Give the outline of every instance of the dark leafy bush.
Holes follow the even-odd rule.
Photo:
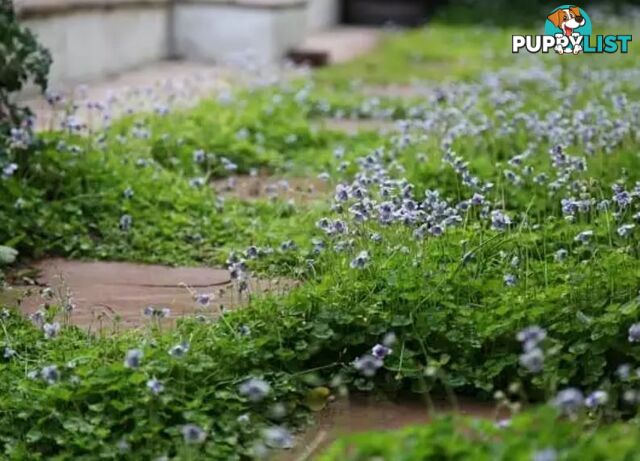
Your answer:
[[[32,32],[18,22],[13,7],[11,0],[0,0],[0,167],[5,167],[10,160],[9,155],[11,149],[23,149],[28,146],[30,138],[30,112],[28,108],[20,106],[13,100],[15,93],[19,92],[28,82],[33,82],[44,91],[47,86],[47,78],[52,59],[49,51],[40,45]]]
[[[11,103],[10,94],[21,90],[26,83],[33,80],[42,90],[46,90],[48,73],[51,62],[50,52],[40,45],[31,31],[18,23],[11,0],[3,0],[0,4],[0,45],[2,52],[0,56],[0,105],[1,114],[7,117],[15,125],[19,124],[24,110]]]

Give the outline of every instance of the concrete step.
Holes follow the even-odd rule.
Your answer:
[[[323,65],[347,62],[371,51],[377,46],[382,36],[382,29],[377,27],[365,27],[342,26],[315,33],[307,37],[301,45],[293,49],[289,55],[295,62],[306,62],[311,65]]]

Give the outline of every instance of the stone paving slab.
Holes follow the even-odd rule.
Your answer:
[[[317,414],[315,424],[299,436],[295,448],[289,453],[278,459],[282,461],[305,461],[313,459],[340,437],[347,435],[372,431],[389,431],[411,426],[428,423],[430,419],[425,403],[418,400],[402,400],[398,401],[380,400],[372,396],[359,395],[346,398],[341,398],[330,404]],[[458,398],[457,409],[453,409],[451,403],[440,400],[435,401],[434,405],[438,413],[451,413],[488,419],[495,419],[499,414],[494,403]]]
[[[382,36],[382,29],[375,27],[340,26],[312,34],[306,38],[304,42],[295,50],[296,52],[327,53],[329,64],[335,64],[347,62],[369,52],[375,48],[379,42]]]
[[[383,135],[388,134],[396,130],[396,125],[395,121],[391,120],[365,119],[348,119],[328,118],[315,123],[315,129],[324,129],[334,131],[339,131],[349,135],[355,135],[362,132],[376,132]]]
[[[228,270],[218,268],[175,268],[163,266],[112,262],[84,262],[61,259],[47,259],[34,264],[33,269],[38,273],[36,277],[37,287],[17,287],[29,291],[20,308],[27,314],[32,314],[43,307],[44,301],[41,292],[44,287],[50,287],[54,294],[51,302],[65,302],[68,296],[74,306],[70,319],[73,324],[94,329],[104,326],[110,326],[119,318],[121,328],[134,328],[149,321],[142,313],[146,306],[171,309],[170,324],[182,315],[202,314],[213,319],[221,314],[220,305],[227,309],[233,309],[247,303],[249,294],[240,296],[233,285]],[[282,293],[292,286],[293,281],[250,279],[249,284],[251,293]],[[211,294],[213,299],[208,307],[203,308],[195,302],[194,294]]]
[[[326,198],[326,194],[331,190],[330,184],[316,177],[295,177],[291,178],[268,176],[259,176],[242,175],[214,181],[212,185],[218,194],[224,197],[235,198],[248,201],[269,199],[287,201],[292,200],[296,204],[306,203]]]
[[[377,97],[394,98],[403,99],[401,98],[413,99],[426,97],[433,93],[433,89],[425,84],[391,84],[387,85],[371,85],[363,86],[360,91],[363,95]]]

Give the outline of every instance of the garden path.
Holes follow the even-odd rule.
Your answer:
[[[116,118],[130,111],[148,111],[159,110],[165,106],[190,106],[207,96],[230,88],[230,83],[237,75],[231,68],[181,61],[163,61],[104,80],[80,85],[56,89],[50,94],[64,97],[63,101],[51,106],[45,97],[36,96],[24,101],[36,115],[36,128],[40,130],[58,129],[64,117],[65,106],[72,103],[78,106],[78,110],[74,114],[77,122],[86,124],[90,127],[98,127],[102,125],[101,114],[108,113],[111,118]]]
[[[84,262],[53,258],[43,260],[33,265],[35,285],[15,283],[14,290],[21,290],[25,296],[20,308],[27,314],[32,314],[40,308],[45,301],[41,294],[43,287],[50,287],[53,292],[53,300],[68,305],[68,297],[75,306],[70,317],[71,323],[94,330],[115,325],[124,329],[137,327],[149,321],[142,312],[146,306],[171,309],[171,314],[165,323],[172,324],[178,317],[190,314],[202,314],[206,318],[217,318],[223,309],[233,309],[246,304],[250,300],[248,295],[239,296],[227,270],[218,268],[173,267],[115,262]],[[290,280],[268,280],[256,278],[249,280],[250,292],[255,293],[278,293],[287,290],[294,282]],[[194,298],[198,294],[210,294],[213,298],[207,307],[200,306]]]
[[[378,399],[372,396],[357,395],[346,398],[341,398],[329,405],[317,415],[314,425],[300,436],[293,450],[280,458],[283,461],[306,461],[314,458],[337,439],[346,435],[376,431],[390,431],[414,425],[424,424],[430,420],[426,404],[416,399],[393,401]],[[498,414],[495,404],[470,399],[458,398],[456,414],[491,419],[495,419]],[[451,404],[443,400],[435,400],[434,407],[438,415],[453,413]],[[499,416],[503,416],[501,411]]]
[[[355,135],[364,132],[377,132],[380,134],[388,134],[395,130],[396,126],[394,120],[382,119],[357,119],[345,118],[341,119],[337,118],[329,118],[318,121],[313,125],[318,129],[323,129],[342,132],[349,135]]]
[[[54,88],[54,93],[63,96],[67,102],[71,101],[80,108],[74,113],[78,121],[92,127],[101,127],[101,110],[96,112],[96,104],[109,108],[109,116],[114,119],[132,110],[143,112],[147,111],[162,110],[163,106],[190,106],[204,98],[238,85],[242,86],[279,77],[293,77],[306,73],[306,69],[275,65],[264,66],[259,69],[244,66],[242,62],[231,59],[227,63],[209,64],[178,60],[161,61],[99,81],[79,85]],[[326,53],[329,63],[344,63],[370,51],[379,43],[382,36],[381,28],[340,26],[310,34],[301,45],[299,50]],[[53,108],[42,95],[26,98],[25,103],[36,114],[36,128],[40,130],[59,128],[63,118],[64,103]]]
[[[293,52],[304,55],[306,53],[327,53],[327,64],[337,64],[347,62],[374,49],[382,38],[381,29],[377,27],[353,26],[340,26],[312,34],[304,40],[304,42]]]
[[[375,97],[398,98],[416,98],[428,96],[433,93],[434,89],[423,82],[417,82],[410,84],[398,84],[376,85],[370,85],[364,86],[359,90],[363,95]]]
[[[212,186],[220,196],[250,201],[254,200],[277,199],[287,201],[292,199],[295,204],[308,203],[317,200],[325,199],[331,188],[329,183],[318,178],[308,177],[288,177],[240,175],[213,181]]]

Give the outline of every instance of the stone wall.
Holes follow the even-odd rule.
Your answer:
[[[49,1],[16,5],[19,14],[25,24],[34,31],[41,41],[52,53],[54,60],[51,71],[50,80],[53,87],[107,77],[132,68],[165,58],[167,54],[169,36],[168,31],[169,12],[167,0],[114,2],[113,0],[106,0],[101,3],[94,0],[82,1]]]
[[[51,86],[55,88],[103,78],[156,61],[171,57],[210,62],[218,62],[234,54],[252,50],[263,60],[272,62],[281,59],[289,49],[301,43],[308,33],[329,27],[337,22],[339,0],[16,0],[16,10],[22,21],[35,32],[43,44],[51,50],[54,60],[51,75]]]
[[[307,0],[251,1],[247,0],[234,2],[221,0],[177,0],[175,4],[174,29],[176,52],[179,57],[215,62],[249,50],[262,60],[272,62],[282,58],[286,51],[302,41],[307,33],[306,18]]]
[[[308,0],[307,13],[306,23],[309,31],[317,31],[325,29],[339,22],[341,10],[341,0]]]

